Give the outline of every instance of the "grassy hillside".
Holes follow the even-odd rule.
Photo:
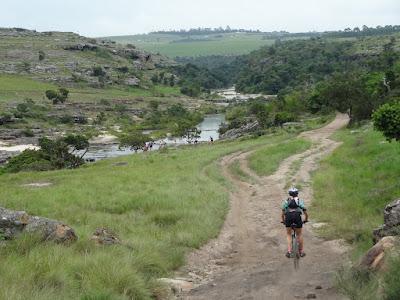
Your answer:
[[[118,43],[125,44],[130,43],[153,53],[159,53],[173,58],[178,56],[183,57],[190,57],[214,55],[239,55],[246,54],[263,46],[274,44],[275,39],[267,36],[262,33],[247,33],[241,32],[239,33],[227,33],[200,35],[178,35],[163,33],[153,33],[145,35],[118,36],[106,38]]]
[[[337,239],[344,239],[354,246],[353,258],[356,263],[360,256],[372,246],[372,230],[383,224],[383,210],[386,205],[400,196],[400,151],[399,142],[388,143],[381,134],[372,130],[370,125],[353,130],[344,130],[337,134],[336,138],[344,143],[331,156],[323,161],[313,180],[314,200],[310,212],[313,219],[319,222],[325,222],[329,225],[324,227],[319,231],[325,237]],[[383,290],[385,295],[384,299],[398,299],[400,288],[398,280],[392,280],[399,277],[400,261],[392,261],[383,279],[372,274],[360,274],[353,272],[343,272],[339,278],[339,288],[345,292],[351,299],[382,299]]]
[[[0,257],[2,264],[0,271],[0,299],[150,299],[151,295],[159,295],[163,293],[155,279],[169,275],[171,271],[183,264],[185,253],[199,246],[217,234],[227,212],[228,196],[224,180],[219,173],[216,161],[221,156],[231,152],[285,141],[290,135],[279,135],[238,142],[219,143],[143,155],[134,155],[118,159],[104,161],[76,170],[34,173],[23,173],[1,176],[0,187],[1,205],[12,209],[25,210],[31,214],[44,216],[64,221],[77,231],[80,240],[69,247],[39,242],[33,238],[23,237],[0,248]],[[96,247],[89,239],[97,227],[107,227],[118,234],[126,246]],[[51,182],[52,186],[41,188],[28,187],[23,185],[31,182]]]

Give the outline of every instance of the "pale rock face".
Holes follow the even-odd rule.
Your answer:
[[[375,244],[382,238],[386,236],[400,236],[400,198],[392,202],[385,207],[384,214],[384,224],[379,227],[373,231],[374,238],[373,239]]]
[[[374,271],[378,271],[385,268],[385,259],[391,251],[395,251],[395,249],[399,247],[400,243],[400,237],[389,236],[384,237],[367,252],[363,257],[359,265],[362,269],[363,268]]]

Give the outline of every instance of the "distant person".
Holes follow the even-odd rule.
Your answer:
[[[292,224],[295,224],[295,231],[299,241],[300,256],[303,257],[305,256],[304,247],[304,243],[302,233],[302,227],[304,223],[308,222],[308,213],[303,200],[299,199],[298,194],[299,192],[297,188],[294,187],[288,190],[289,198],[283,201],[281,218],[286,227],[286,234],[287,238],[288,250],[286,254],[286,257],[290,258],[292,250],[291,239],[292,227],[291,229]],[[305,217],[304,222],[303,223],[302,217],[303,212]]]
[[[210,137],[210,143],[212,144],[214,141],[213,137],[211,135]]]

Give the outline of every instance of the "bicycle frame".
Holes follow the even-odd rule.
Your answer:
[[[299,245],[299,241],[298,241],[295,229],[296,224],[292,224],[291,229],[292,227],[291,243],[292,247],[291,258],[294,258],[294,268],[297,269],[298,269],[299,265],[300,253]]]

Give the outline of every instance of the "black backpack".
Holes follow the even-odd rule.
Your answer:
[[[288,198],[287,200],[288,204],[288,207],[292,209],[296,209],[299,208],[298,200],[297,202],[296,199],[292,198]]]

